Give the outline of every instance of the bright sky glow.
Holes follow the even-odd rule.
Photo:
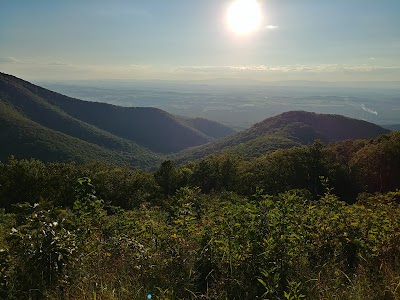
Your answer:
[[[257,0],[235,0],[230,5],[227,12],[227,20],[229,28],[235,33],[242,35],[251,33],[260,29],[262,22],[262,14],[260,5]]]
[[[172,0],[71,0],[65,1],[43,0],[26,1],[0,0],[0,71],[31,80],[98,79],[199,79],[226,78],[251,79],[266,81],[283,80],[307,80],[352,81],[375,80],[400,81],[400,0]]]

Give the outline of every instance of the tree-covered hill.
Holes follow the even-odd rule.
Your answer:
[[[273,150],[309,144],[318,139],[324,142],[330,142],[351,139],[370,139],[390,131],[377,125],[364,121],[350,118],[339,115],[320,114],[302,111],[289,111],[274,117],[268,118],[248,129],[231,136],[200,146],[184,150],[177,156],[179,161],[188,161],[204,157],[211,154],[227,150],[240,155],[246,158],[254,158]]]

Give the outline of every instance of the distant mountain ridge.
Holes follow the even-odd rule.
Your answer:
[[[229,151],[240,155],[246,158],[254,158],[273,150],[308,144],[318,139],[324,142],[331,142],[350,139],[370,139],[390,131],[377,125],[364,121],[350,118],[339,115],[321,114],[303,111],[290,111],[264,120],[254,125],[250,128],[233,135],[214,142],[185,150],[177,155],[179,161],[186,161],[201,158],[216,152]]]
[[[59,149],[65,147],[59,156],[71,160],[76,159],[80,161],[94,157],[93,153],[98,153],[102,158],[107,157],[111,161],[121,162],[141,166],[140,161],[147,162],[143,165],[150,165],[161,160],[163,154],[177,152],[186,148],[206,143],[215,138],[200,131],[208,128],[201,128],[191,127],[190,123],[157,108],[133,108],[121,107],[109,104],[83,101],[65,96],[45,89],[13,76],[0,73],[0,103],[3,112],[0,121],[2,125],[0,136],[0,142],[8,147],[0,149],[0,159],[4,159],[7,155],[24,152],[29,157],[30,151],[25,142],[31,140],[31,148],[37,149],[34,156],[46,161],[53,156],[51,149]],[[77,150],[70,149],[73,144],[77,145]],[[57,146],[51,144],[52,140],[57,141]],[[41,154],[40,145],[45,145]],[[210,126],[215,126],[215,122],[210,122]],[[79,150],[87,149],[80,154]]]
[[[397,131],[400,130],[400,124],[392,124],[388,125],[383,125],[382,127],[389,130],[393,131]]]

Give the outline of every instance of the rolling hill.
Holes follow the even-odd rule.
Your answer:
[[[318,139],[324,142],[331,142],[352,139],[370,139],[390,131],[379,126],[365,121],[353,119],[339,115],[320,114],[302,111],[290,111],[264,120],[248,129],[231,136],[224,138],[214,142],[184,150],[177,155],[178,161],[182,162],[204,157],[213,153],[225,151],[229,151],[247,158],[252,158],[260,156],[273,150],[308,144]]]

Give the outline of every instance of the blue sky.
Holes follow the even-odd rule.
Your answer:
[[[30,80],[97,79],[188,79],[239,78],[271,81],[278,80],[325,80],[329,81],[400,80],[400,0],[259,0],[262,9],[263,23],[258,31],[245,36],[239,36],[227,29],[225,20],[227,8],[233,0],[132,0],[128,1],[82,0],[1,0],[0,5],[0,71],[16,75]]]

